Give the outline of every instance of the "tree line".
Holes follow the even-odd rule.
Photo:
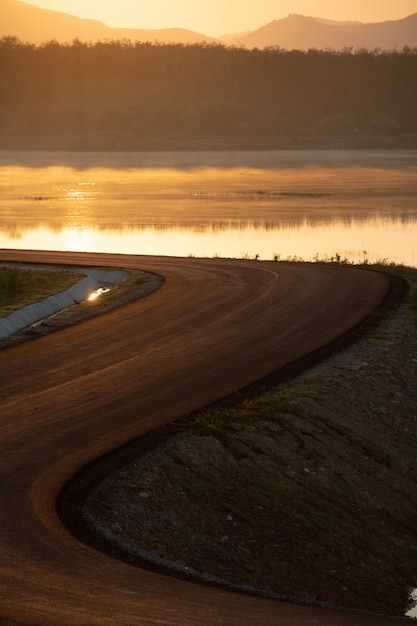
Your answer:
[[[109,131],[127,133],[138,136],[223,136],[348,135],[356,133],[367,135],[385,135],[417,132],[417,48],[405,48],[401,51],[331,50],[287,51],[276,47],[259,50],[203,44],[190,45],[119,41],[84,43],[76,40],[67,45],[52,41],[39,45],[24,43],[13,37],[0,39],[0,135],[77,133]]]

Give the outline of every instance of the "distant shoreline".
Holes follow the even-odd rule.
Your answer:
[[[357,135],[345,136],[244,136],[240,137],[230,136],[206,137],[147,137],[107,132],[109,133],[94,133],[59,135],[48,135],[0,136],[0,150],[5,151],[111,151],[119,152],[140,151],[218,151],[261,150],[301,150],[402,149],[417,150],[417,134],[406,134],[383,136]]]

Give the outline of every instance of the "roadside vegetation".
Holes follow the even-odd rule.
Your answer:
[[[49,269],[35,270],[11,266],[2,266],[0,269],[0,318],[6,317],[16,310],[42,300],[46,298],[69,288],[83,278],[82,274],[66,270],[61,271]]]

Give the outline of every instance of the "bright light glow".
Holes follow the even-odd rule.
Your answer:
[[[95,300],[100,296],[110,291],[110,289],[106,287],[103,287],[96,290],[89,295],[87,299],[89,301],[93,301]]]
[[[353,20],[367,22],[373,22],[400,19],[416,12],[416,0],[398,0],[394,2],[386,0],[312,0],[259,0],[255,2],[251,0],[206,0],[175,0],[154,0],[150,3],[146,0],[120,0],[116,3],[99,0],[24,0],[36,6],[81,17],[99,20],[113,27],[157,29],[179,27],[184,28],[215,37],[231,32],[239,32],[256,29],[274,20],[283,18],[292,13],[337,20]]]

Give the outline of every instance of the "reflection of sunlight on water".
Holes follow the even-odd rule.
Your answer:
[[[85,197],[84,192],[71,190],[67,192],[67,196],[71,199],[84,199]]]
[[[90,251],[98,251],[94,249],[96,247],[95,243],[97,239],[94,229],[78,224],[75,224],[68,228],[64,228],[59,236],[59,242],[56,243],[61,246],[59,249],[64,250],[68,250],[77,252]]]
[[[92,244],[92,240],[89,225],[95,222],[93,208],[91,201],[96,200],[96,197],[92,195],[89,189],[95,186],[95,182],[79,182],[76,188],[71,188],[66,191],[66,195],[65,212],[63,218],[66,225],[64,229],[66,231],[64,239],[68,242],[67,249],[77,251],[84,251],[89,250]]]
[[[70,188],[66,193],[67,200],[95,200],[96,198],[88,188],[96,186],[94,182],[90,183],[83,182],[79,182],[77,188]]]
[[[123,194],[118,196],[106,179],[107,171],[101,173],[100,185],[93,182],[77,182],[70,185],[58,185],[62,196],[55,197],[56,187],[41,191],[47,195],[22,195],[20,201],[6,195],[0,196],[0,247],[183,256],[274,259],[324,259],[336,255],[351,262],[363,261],[365,249],[369,261],[383,260],[417,266],[415,245],[417,240],[417,188],[412,187],[408,196],[398,198],[396,193],[376,199],[347,191],[336,199],[332,195],[318,198],[294,193],[276,198],[276,191],[271,191],[267,200],[263,191],[262,199],[232,194],[224,181],[214,182],[211,169],[204,187],[212,191],[212,196],[195,199],[195,186],[202,182],[201,171],[196,179],[188,178],[184,189],[184,173],[176,178],[171,171],[170,182],[160,178],[156,187],[154,179],[132,183],[132,176],[139,177],[139,171],[117,173],[117,181],[129,179]],[[251,188],[276,189],[278,184],[271,172],[262,172],[262,181],[251,181]],[[106,183],[108,188],[107,196],[101,189]],[[229,171],[226,182],[230,183],[233,176]],[[223,193],[215,197],[214,188]],[[311,182],[312,172],[306,177]],[[100,176],[95,169],[94,177]],[[305,180],[299,186],[307,185]]]
[[[330,258],[337,254],[351,262],[362,262],[366,257],[370,262],[386,259],[390,262],[396,262],[417,266],[415,254],[415,243],[417,239],[417,222],[399,226],[394,222],[383,227],[374,221],[357,224],[348,228],[338,222],[313,227],[304,222],[298,225],[265,228],[258,224],[248,223],[226,223],[213,225],[179,226],[173,224],[137,227],[133,226],[115,229],[94,227],[89,219],[87,225],[80,216],[74,216],[75,220],[69,220],[70,224],[55,230],[43,227],[22,230],[18,240],[7,237],[0,232],[0,247],[64,250],[152,255],[243,258],[258,258],[263,260],[284,259],[300,259],[309,260]]]
[[[23,165],[7,165],[12,161],[0,152],[0,247],[9,247],[161,255],[274,259],[300,258],[309,260],[337,255],[352,262],[363,261],[366,249],[368,261],[385,260],[416,265],[417,217],[417,159],[415,153],[405,151],[289,152],[264,152],[245,153],[110,153],[48,155],[44,153],[24,153],[15,159]]]

